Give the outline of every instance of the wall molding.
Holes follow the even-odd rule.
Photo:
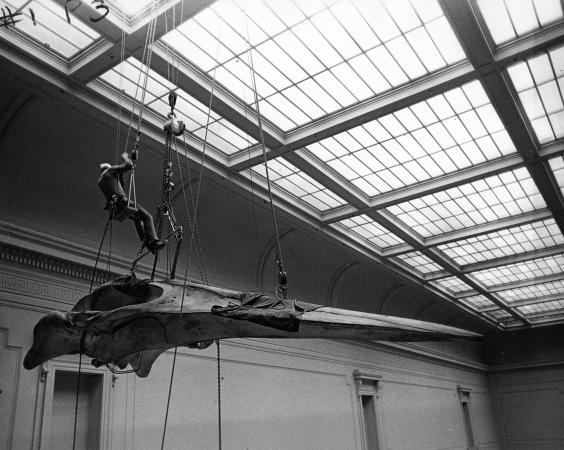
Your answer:
[[[97,249],[90,248],[70,241],[54,237],[47,234],[0,220],[0,247],[5,245],[28,251],[36,254],[53,258],[64,262],[68,264],[76,264],[92,269],[98,253]],[[118,255],[111,255],[112,265],[112,276],[117,276],[122,275],[130,271],[131,264],[132,260],[124,258]],[[149,276],[152,270],[152,265],[138,264],[137,268],[137,272],[144,276]],[[162,268],[157,268],[156,275],[159,278],[165,278],[169,275]],[[107,260],[110,255],[106,252],[100,252],[100,260]],[[75,278],[72,274],[71,277]]]
[[[488,371],[492,373],[507,372],[516,371],[520,371],[528,369],[541,369],[547,367],[564,366],[564,359],[556,359],[552,360],[545,360],[537,361],[530,363],[521,363],[498,365],[494,365],[488,366]]]
[[[108,272],[98,268],[94,271],[93,268],[87,265],[67,260],[8,244],[1,243],[0,246],[0,261],[19,265],[34,269],[43,270],[55,274],[90,282],[93,279],[94,284],[103,284],[120,275],[115,272]]]

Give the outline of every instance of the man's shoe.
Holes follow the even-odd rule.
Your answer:
[[[147,244],[147,248],[154,254],[155,254],[166,245],[166,242],[160,240],[154,239]]]

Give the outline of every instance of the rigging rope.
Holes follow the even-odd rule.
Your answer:
[[[222,418],[221,413],[222,409],[221,404],[221,368],[220,345],[220,340],[218,339],[216,340],[217,350],[217,387],[218,409],[218,449],[221,450],[222,448]]]
[[[146,69],[142,95],[140,103],[140,109],[138,118],[136,144],[133,157],[135,162],[139,139],[142,118],[148,75],[152,53],[152,44],[154,40],[158,7],[158,0],[154,0],[153,7],[154,16],[149,23],[142,60],[146,65]],[[100,258],[102,249],[108,229],[110,229],[110,243],[108,257],[105,274],[107,279],[111,272],[112,234],[112,222],[114,210],[110,209],[96,256],[95,263],[93,269],[89,289],[89,293],[91,293],[96,275],[97,266]],[[118,151],[120,138],[121,128],[122,101],[123,93],[122,88],[123,70],[123,63],[125,59],[125,31],[122,30],[121,40],[120,63],[120,80],[118,100],[116,132],[116,160]],[[72,449],[75,450],[76,446],[77,431],[78,409],[82,363],[82,355],[84,351],[84,334],[82,334],[80,341],[79,360],[77,376],[77,383],[75,401],[73,435],[73,442]],[[135,107],[135,103],[131,110],[126,141],[126,150],[128,144],[133,118]],[[129,198],[132,192],[136,203],[134,178],[134,167],[130,180]],[[137,99],[137,95],[141,79],[142,71],[140,70],[135,93],[134,99]],[[108,365],[106,365],[110,371],[117,373]],[[145,57],[148,52],[148,58]]]
[[[252,84],[257,115],[257,119],[259,128],[259,135],[266,176],[267,186],[268,191],[270,208],[275,232],[275,237],[277,250],[276,257],[276,263],[278,267],[278,279],[277,294],[285,299],[287,295],[287,274],[284,267],[279,229],[273,199],[268,163],[267,159],[262,120],[260,110],[252,52],[249,35],[248,22],[247,23],[247,42],[249,46],[249,55]]]
[[[207,138],[211,114],[213,98],[216,85],[216,68],[214,70],[213,81],[210,93],[210,98],[208,106],[208,112],[205,130],[202,154],[199,170],[198,186],[196,196],[191,196],[194,216],[190,228],[191,237],[193,236],[197,225],[197,217],[200,194],[201,183],[203,176],[203,172],[207,146]],[[170,401],[175,371],[177,355],[177,347],[175,347],[171,372],[165,417],[161,445],[161,450],[163,450],[164,446],[170,406]],[[190,263],[192,244],[195,240],[191,238],[187,253],[187,259],[185,269],[183,286],[180,309],[178,318],[179,322],[182,318],[185,295],[187,285],[188,271]],[[187,204],[184,183],[182,183],[181,187],[185,201],[187,217],[190,217],[190,212]],[[207,274],[206,274],[202,255],[202,279],[204,284],[208,284]],[[218,423],[219,433],[219,449],[221,450],[221,422]],[[186,152],[186,142],[183,132],[185,158],[188,160]],[[219,54],[219,42],[221,42],[221,30],[218,42],[217,54]],[[220,409],[218,412],[218,419],[222,418]],[[219,341],[217,347],[219,352]]]
[[[81,375],[82,359],[82,353],[84,349],[84,333],[83,333],[80,340],[79,364],[78,367],[77,380],[75,402],[74,416],[73,437],[73,442],[72,449],[75,450],[76,446],[77,429],[78,413],[78,409],[80,386]]]

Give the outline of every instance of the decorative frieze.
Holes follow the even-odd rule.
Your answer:
[[[37,252],[7,244],[0,244],[0,261],[4,261],[23,266],[47,271],[52,273],[90,282],[93,276],[95,285],[102,284],[118,276],[118,274],[97,268],[93,273],[93,267]]]

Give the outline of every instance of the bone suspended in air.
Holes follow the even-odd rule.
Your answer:
[[[171,281],[152,282],[129,276],[107,283],[81,299],[70,312],[53,311],[38,321],[34,329],[33,345],[25,357],[24,366],[28,370],[60,355],[82,353],[92,358],[93,365],[114,364],[123,370],[128,364],[140,376],[147,376],[155,359],[166,350],[178,346],[205,348],[217,339],[236,338],[317,338],[395,341],[437,341],[455,339],[479,339],[481,335],[453,327],[411,319],[358,312],[312,304],[295,300],[288,300],[257,293],[246,293],[196,284]]]

